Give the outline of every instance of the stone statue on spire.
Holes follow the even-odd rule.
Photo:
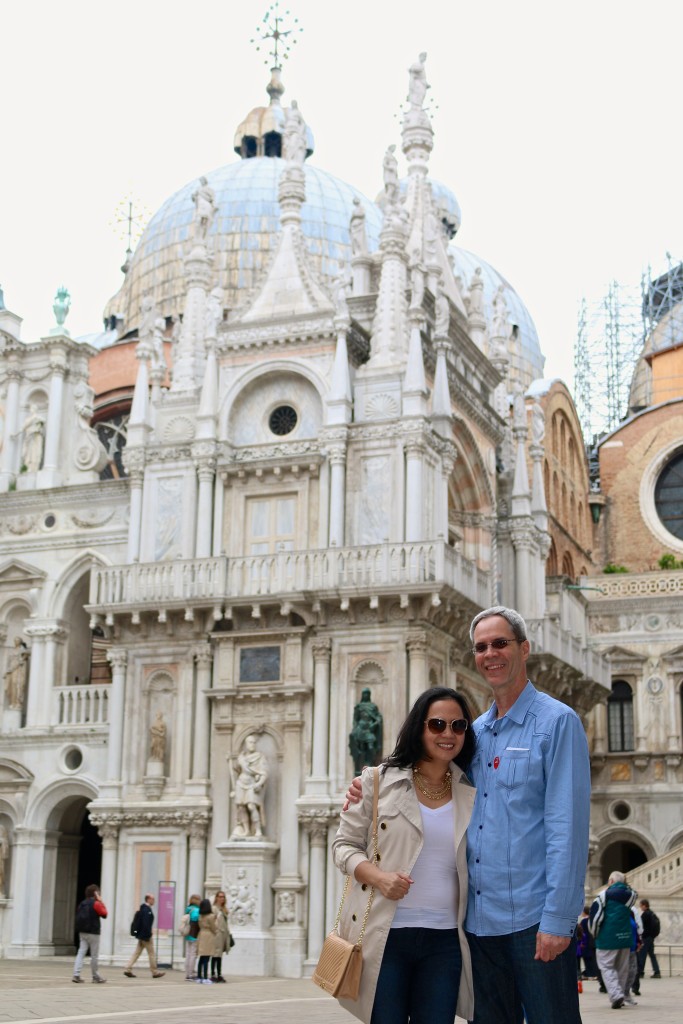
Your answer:
[[[305,123],[300,111],[296,100],[292,100],[291,106],[285,111],[285,123],[283,137],[283,158],[288,161],[302,165],[305,160],[307,151],[306,128]]]
[[[383,161],[383,171],[384,189],[388,203],[394,203],[398,201],[399,188],[398,167],[398,163],[395,155],[396,145],[392,143],[387,149]]]
[[[417,61],[413,63],[409,69],[409,91],[407,99],[412,108],[422,109],[427,90],[430,87],[426,80],[425,62],[427,56],[426,52],[421,52]]]
[[[508,320],[508,312],[504,286],[499,284],[492,302],[493,310],[493,318],[492,337],[507,341],[510,331]]]
[[[353,198],[353,207],[350,222],[350,229],[352,256],[365,255],[368,253],[368,245],[366,227],[366,216],[364,208],[358,196]]]
[[[193,193],[191,198],[195,206],[195,210],[193,222],[195,240],[199,243],[205,243],[217,210],[214,190],[208,183],[207,178],[201,175],[197,189]]]

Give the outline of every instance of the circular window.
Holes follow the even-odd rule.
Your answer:
[[[70,747],[65,752],[63,756],[63,761],[64,767],[67,771],[74,772],[78,770],[82,766],[83,760],[83,754],[79,747]]]
[[[661,522],[668,531],[679,539],[683,541],[683,452],[679,451],[666,465],[656,481],[654,498],[656,511]]]
[[[295,409],[287,405],[282,405],[273,410],[269,419],[269,427],[272,432],[280,437],[289,434],[296,426],[298,421],[298,417]]]
[[[56,521],[56,517],[52,514],[47,514],[44,519],[44,526],[49,529],[55,526]]]
[[[625,821],[631,816],[631,808],[626,802],[618,802],[613,806],[612,811],[614,817],[619,821]]]

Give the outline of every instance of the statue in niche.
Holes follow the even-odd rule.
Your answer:
[[[28,667],[29,652],[26,645],[20,637],[15,637],[14,644],[14,650],[8,660],[8,665],[4,675],[8,704],[10,708],[22,710],[24,704]]]
[[[536,445],[541,445],[545,436],[545,416],[542,408],[539,402],[535,401],[532,407],[532,442]]]
[[[425,61],[427,56],[426,52],[421,52],[417,61],[413,63],[409,69],[409,92],[407,98],[413,108],[422,108],[427,91],[430,87],[426,79]]]
[[[217,335],[218,324],[223,320],[223,292],[221,286],[215,286],[207,298],[204,323],[206,338],[215,339]]]
[[[154,720],[150,728],[150,760],[154,761],[163,762],[165,757],[167,736],[167,729],[162,711],[158,711]]]
[[[413,309],[418,309],[422,307],[425,287],[424,276],[424,268],[418,263],[414,263],[410,268],[411,305],[409,306]]]
[[[512,387],[513,423],[513,428],[527,430],[527,413],[524,392],[520,381],[514,381]]]
[[[481,315],[483,312],[483,288],[482,271],[481,267],[476,267],[474,273],[473,278],[470,286],[468,311],[470,316],[474,314]]]
[[[368,246],[366,228],[366,213],[360,200],[357,196],[353,198],[353,207],[350,222],[350,229],[352,253],[353,256],[368,254]]]
[[[341,261],[338,265],[339,269],[333,285],[333,300],[337,316],[345,318],[349,317],[347,301],[351,285],[351,281],[345,264]]]
[[[392,143],[386,150],[383,160],[383,174],[384,188],[387,199],[390,203],[397,202],[399,191],[398,163],[395,155],[396,145]]]
[[[243,749],[236,759],[228,758],[232,780],[231,797],[235,799],[237,822],[232,834],[233,838],[261,838],[266,827],[264,799],[265,787],[268,776],[268,768],[265,755],[256,749],[256,736],[252,734],[246,737]]]
[[[194,237],[199,242],[205,242],[217,210],[214,190],[208,183],[206,177],[200,176],[199,185],[192,195],[192,200],[195,206],[194,221]]]
[[[353,760],[355,773],[359,775],[364,766],[374,766],[381,756],[382,750],[383,717],[377,706],[371,699],[371,692],[370,688],[363,688],[361,695],[361,699],[354,707],[352,731],[349,735],[349,750]]]
[[[296,100],[292,100],[291,106],[285,111],[285,123],[283,135],[283,158],[288,161],[303,165],[306,155],[307,147],[305,123],[300,111]]]
[[[167,369],[164,351],[164,337],[166,325],[163,317],[157,316],[154,320],[152,335],[152,349],[151,368],[154,370]]]
[[[0,825],[0,898],[5,898],[5,887],[6,865],[9,855],[9,842],[7,830],[4,825]]]
[[[43,457],[45,429],[45,421],[42,413],[36,404],[32,403],[29,408],[29,412],[20,431],[13,436],[23,435],[21,458],[22,458],[22,472],[35,472],[40,469]]]
[[[492,303],[493,309],[493,336],[499,338],[507,340],[509,336],[510,330],[508,322],[508,310],[503,285],[499,285],[497,289]]]

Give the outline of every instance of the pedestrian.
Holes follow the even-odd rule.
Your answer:
[[[199,895],[193,894],[189,898],[185,911],[185,918],[187,925],[187,930],[185,933],[186,947],[185,966],[185,979],[188,981],[195,980],[196,976],[197,944],[199,913],[199,906],[202,898]]]
[[[585,906],[581,914],[577,927],[577,958],[579,970],[579,977],[585,980],[597,980],[597,965],[595,957],[595,944],[592,936],[588,928],[589,908]],[[580,968],[580,959],[583,959],[583,972]]]
[[[631,939],[631,944],[629,950],[629,963],[626,984],[624,990],[624,1003],[633,1006],[637,1005],[637,1001],[633,998],[632,993],[636,995],[640,994],[638,971],[638,966],[637,953],[641,944],[641,939],[642,925],[633,907],[630,911]]]
[[[526,665],[531,650],[524,619],[513,609],[498,605],[476,615],[469,629],[476,669],[491,688],[495,702],[473,724],[477,747],[468,773],[476,786],[476,798],[467,836],[469,895],[466,923],[474,978],[474,1024],[520,1024],[524,1015],[528,1024],[580,1024],[574,933],[583,901],[588,852],[590,793],[590,764],[585,730],[577,714],[565,704],[537,690],[527,678]],[[347,796],[358,800],[358,787],[354,785]]]
[[[155,902],[155,898],[151,893],[147,893],[135,917],[131,931],[137,939],[137,945],[131,957],[124,970],[124,975],[131,978],[136,977],[132,970],[132,968],[143,951],[147,952],[152,978],[159,978],[164,976],[165,972],[158,970],[152,935],[153,931],[154,915],[152,908]]]
[[[474,801],[474,791],[465,773],[474,752],[471,716],[465,699],[454,689],[433,686],[418,697],[400,729],[393,753],[381,763],[378,779],[378,856],[371,861],[375,768],[365,768],[362,775],[362,801],[344,811],[332,849],[336,865],[357,883],[350,888],[342,907],[340,934],[350,941],[357,941],[370,896],[374,890],[362,943],[363,965],[358,1000],[340,999],[341,1005],[361,1020],[375,1024],[403,1024],[410,1019],[437,1024],[452,1024],[456,1013],[469,1019],[473,1005],[470,956],[464,929],[467,895],[466,830]]]
[[[601,892],[590,907],[590,927],[595,939],[597,961],[612,1009],[619,1009],[624,1005],[628,984],[630,953],[633,940],[630,909],[635,903],[637,895],[625,882],[625,875],[619,871],[614,871],[609,875],[607,888]]]
[[[661,979],[661,974],[654,948],[655,939],[660,935],[660,924],[658,916],[650,909],[650,902],[646,899],[640,899],[640,905],[642,920],[642,944],[638,955],[639,971],[639,976],[643,978],[647,957],[649,956],[654,972],[651,977],[655,979]]]
[[[196,945],[198,958],[197,983],[212,984],[208,976],[208,966],[214,950],[217,926],[214,912],[208,899],[202,899],[199,906],[198,933]]]
[[[219,889],[214,898],[213,909],[216,919],[216,931],[214,948],[211,960],[211,980],[220,983],[226,982],[222,972],[222,955],[229,952],[231,935],[229,929],[227,904],[225,892]]]
[[[99,887],[95,884],[89,884],[85,890],[85,898],[78,906],[76,914],[76,927],[79,937],[79,945],[74,965],[72,981],[79,984],[84,980],[80,976],[86,954],[90,952],[92,979],[92,983],[103,983],[107,980],[99,974],[98,964],[101,923],[101,919],[107,917],[107,910],[101,898]]]

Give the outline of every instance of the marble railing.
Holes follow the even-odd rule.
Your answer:
[[[599,576],[581,577],[580,583],[585,589],[581,591],[588,601],[595,602],[607,599],[624,598],[641,598],[674,595],[683,596],[683,570],[659,571],[638,574],[628,573],[603,574]]]
[[[683,844],[674,849],[628,872],[627,877],[628,884],[640,894],[654,903],[657,898],[674,894],[683,895]]]
[[[56,687],[53,689],[55,704],[53,720],[57,726],[86,726],[105,725],[108,721],[108,708],[110,685],[92,685]]]
[[[433,583],[436,591],[444,584],[468,597],[475,604],[483,606],[489,603],[489,575],[442,542],[385,544],[303,551],[283,551],[272,554],[183,560],[92,569],[89,605],[94,610],[113,609],[117,606],[132,606],[204,603],[281,597],[305,592],[322,594],[326,591],[359,592],[417,587],[423,590]]]

